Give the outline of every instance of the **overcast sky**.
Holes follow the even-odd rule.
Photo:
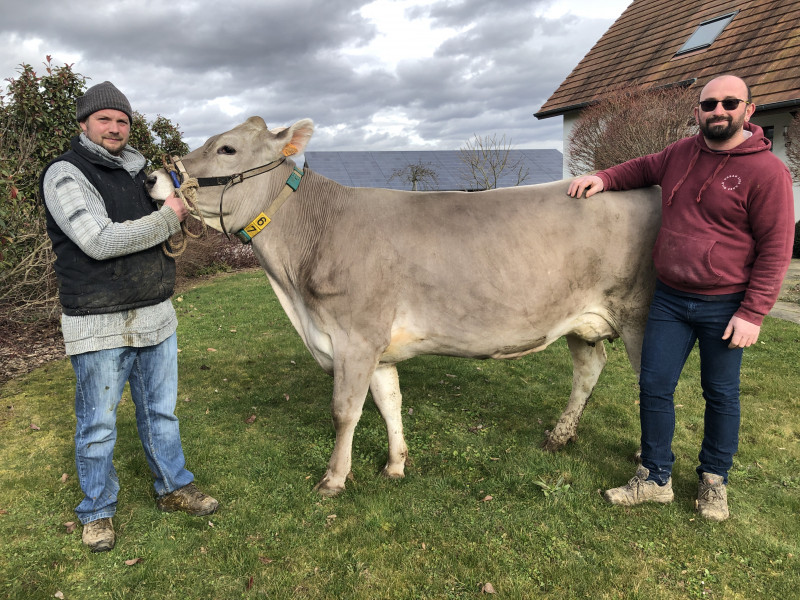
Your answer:
[[[475,135],[505,135],[516,148],[561,148],[561,117],[539,120],[532,116],[628,5],[630,0],[219,0],[127,0],[37,1],[0,0],[0,80],[16,76],[20,63],[28,63],[41,75],[47,54],[55,65],[72,64],[74,71],[87,77],[87,86],[110,80],[127,95],[133,107],[152,121],[159,113],[178,125],[191,149],[256,114],[271,126],[288,125],[305,116],[314,120],[316,129],[308,150],[456,150]]]

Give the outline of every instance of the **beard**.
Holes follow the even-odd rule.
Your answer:
[[[125,149],[126,143],[123,139],[119,138],[114,138],[110,139],[102,138],[100,145],[113,156],[120,156]]]
[[[739,119],[734,119],[731,117],[721,118],[717,118],[712,121],[711,118],[707,119],[699,125],[701,132],[707,139],[715,141],[726,141],[730,139],[743,127],[744,119],[744,115]]]

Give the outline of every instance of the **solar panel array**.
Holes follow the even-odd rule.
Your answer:
[[[467,167],[461,159],[461,151],[307,151],[304,155],[310,169],[343,185],[354,187],[374,187],[409,190],[411,186],[407,176],[394,174],[413,165],[421,165],[435,173],[437,183],[429,185],[428,189],[451,190],[462,190],[475,188],[470,182]],[[530,173],[522,184],[536,184],[562,179],[562,153],[555,149],[529,149],[525,150],[510,150],[507,164],[512,165],[518,162]],[[517,185],[517,169],[501,174],[498,187],[506,187]]]

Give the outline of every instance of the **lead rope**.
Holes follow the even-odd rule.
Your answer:
[[[207,225],[201,213],[196,207],[196,195],[199,184],[197,179],[188,177],[181,183],[181,177],[175,166],[174,158],[163,155],[162,160],[163,166],[170,176],[175,187],[175,194],[181,199],[188,210],[201,221],[202,229],[201,234],[195,234],[190,231],[185,219],[181,224],[182,237],[173,245],[171,238],[162,243],[162,250],[168,257],[175,258],[183,254],[187,248],[188,238],[197,239],[204,237],[207,233]]]

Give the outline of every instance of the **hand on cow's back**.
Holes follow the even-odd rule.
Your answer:
[[[585,193],[585,197],[588,198],[595,194],[604,190],[604,185],[602,179],[595,175],[585,175],[576,178],[571,182],[568,191],[568,195],[575,198],[580,198]]]

